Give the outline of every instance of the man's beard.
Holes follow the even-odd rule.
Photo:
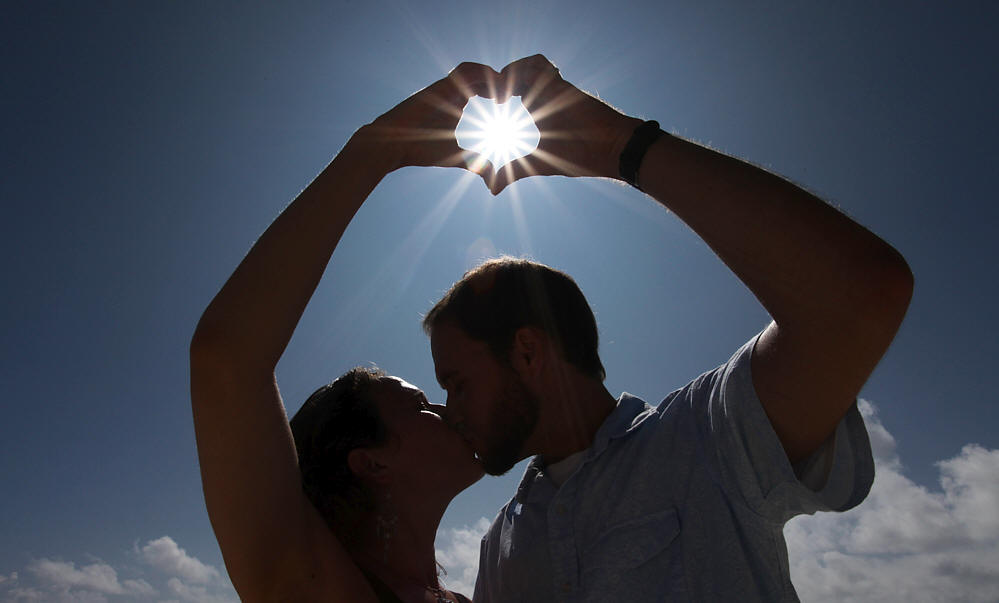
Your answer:
[[[502,393],[492,402],[485,448],[479,454],[483,469],[489,475],[498,476],[503,475],[522,459],[524,444],[534,431],[539,415],[540,401],[525,386],[522,380],[514,371],[510,370]]]

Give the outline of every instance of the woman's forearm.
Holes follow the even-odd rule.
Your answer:
[[[202,315],[193,339],[192,348],[209,347],[217,354],[223,353],[244,368],[272,370],[283,352],[342,235],[353,216],[367,197],[391,168],[366,135],[367,128],[360,128],[328,166],[305,188],[260,237]]]

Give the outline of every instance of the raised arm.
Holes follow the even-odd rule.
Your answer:
[[[386,174],[402,166],[453,166],[473,169],[488,180],[492,172],[479,157],[459,149],[452,135],[466,101],[475,94],[489,95],[496,75],[489,67],[463,63],[448,76],[416,94],[354,134],[338,155],[266,230],[204,312],[191,343],[191,394],[198,451],[207,509],[233,583],[243,600],[331,600],[332,595],[359,601],[375,599],[356,566],[302,492],[295,447],[273,372],[347,225],[364,200]]]
[[[648,148],[637,175],[640,188],[688,224],[753,292],[774,319],[754,349],[752,365],[756,391],[789,458],[794,462],[810,454],[830,435],[889,346],[908,307],[914,281],[905,261],[891,246],[828,204],[789,182],[752,165],[670,135],[664,135]],[[542,134],[536,153],[512,163],[501,171],[492,188],[495,193],[516,179],[536,174],[619,178],[619,156],[641,120],[623,114],[568,84],[546,58],[534,55],[504,68],[505,94],[520,95]]]

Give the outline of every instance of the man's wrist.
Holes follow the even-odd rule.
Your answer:
[[[639,173],[644,157],[651,146],[665,134],[656,121],[650,120],[637,126],[619,156],[619,170],[620,178],[637,189],[643,190],[639,183]]]
[[[607,164],[604,170],[604,176],[619,180],[622,180],[620,172],[620,157],[632,136],[636,128],[644,123],[643,120],[628,116],[622,114],[618,124],[614,128],[614,133],[610,150],[610,154],[607,158]]]

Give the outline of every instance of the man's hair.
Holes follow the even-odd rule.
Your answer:
[[[356,367],[330,383],[320,388],[310,396],[290,421],[298,458],[304,492],[334,533],[348,546],[357,543],[359,522],[365,514],[375,510],[374,496],[364,483],[353,474],[348,465],[348,456],[351,450],[362,447],[382,445],[388,438],[388,433],[370,393],[373,387],[385,373],[377,369]]]
[[[575,281],[565,273],[542,264],[523,259],[503,257],[490,260],[467,272],[424,317],[423,328],[429,336],[436,325],[446,323],[456,325],[471,339],[484,342],[499,361],[508,363],[516,331],[523,327],[533,327],[543,330],[556,345],[566,361],[588,376],[602,381],[606,375],[598,354],[598,335],[596,321],[591,309]]]

